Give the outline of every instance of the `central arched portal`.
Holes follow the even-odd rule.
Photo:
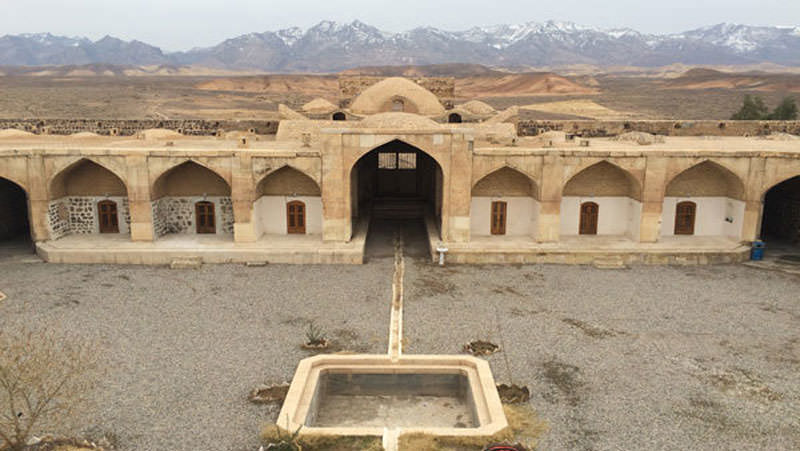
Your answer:
[[[351,173],[351,201],[353,222],[370,220],[366,254],[373,257],[393,255],[393,238],[397,234],[403,237],[406,251],[411,256],[427,256],[429,251],[426,217],[437,224],[437,234],[441,229],[441,218],[443,191],[443,174],[440,165],[427,153],[400,140],[394,140],[374,149],[360,158],[353,167]]]

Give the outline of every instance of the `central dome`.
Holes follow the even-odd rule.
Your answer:
[[[383,80],[365,89],[352,103],[351,111],[356,114],[374,114],[392,111],[399,111],[419,114],[429,116],[436,116],[444,114],[444,108],[436,95],[411,80],[399,77],[391,77]]]
[[[408,113],[403,113],[392,112],[373,115],[361,121],[361,125],[366,128],[401,129],[405,129],[424,130],[441,128],[440,124],[437,123],[432,120],[422,116]]]

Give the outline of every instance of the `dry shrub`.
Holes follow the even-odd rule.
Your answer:
[[[54,328],[33,331],[22,327],[7,327],[0,331],[0,410],[0,449],[15,450],[22,449],[33,434],[39,434],[42,427],[53,427],[74,416],[86,401],[99,376],[99,360],[97,347],[90,342],[69,337]]]
[[[296,450],[309,451],[322,450],[353,451],[379,451],[383,450],[381,437],[365,436],[330,436],[307,434],[300,434],[296,438],[292,438]],[[284,441],[293,434],[275,425],[270,425],[263,430],[261,436],[262,440],[265,444],[276,443]]]
[[[399,449],[404,450],[458,451],[475,450],[481,450],[489,444],[501,442],[514,443],[518,442],[531,449],[535,448],[541,435],[548,430],[547,424],[539,418],[533,410],[527,405],[504,405],[504,410],[509,426],[503,430],[492,436],[486,437],[438,436],[423,434],[406,434],[401,436],[399,440]]]

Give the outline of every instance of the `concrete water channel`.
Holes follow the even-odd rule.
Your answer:
[[[382,436],[385,450],[396,450],[398,438],[405,433],[421,433],[446,436],[490,436],[508,426],[489,365],[485,360],[465,355],[403,355],[404,246],[402,236],[394,235],[394,263],[388,352],[384,355],[320,355],[302,360],[299,364],[279,416],[279,425],[293,431],[300,428],[302,434],[365,436]]]

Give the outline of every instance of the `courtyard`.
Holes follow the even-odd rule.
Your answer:
[[[531,389],[531,406],[550,429],[542,437],[538,449],[798,449],[800,438],[800,277],[736,265],[688,267],[635,266],[627,270],[602,270],[581,266],[528,265],[516,266],[435,266],[412,253],[406,261],[404,315],[405,354],[460,354],[465,343],[479,339],[499,344],[501,351],[488,357],[497,382],[525,385]],[[393,258],[377,252],[362,266],[204,265],[200,270],[172,270],[162,267],[45,264],[13,252],[0,253],[0,290],[9,296],[0,303],[0,328],[14,323],[43,328],[58,326],[97,341],[107,371],[87,412],[63,428],[89,435],[112,434],[120,450],[258,450],[260,427],[276,421],[279,407],[250,404],[246,396],[255,386],[290,381],[298,361],[313,354],[300,348],[308,320],[324,328],[334,351],[383,354],[387,351]]]

